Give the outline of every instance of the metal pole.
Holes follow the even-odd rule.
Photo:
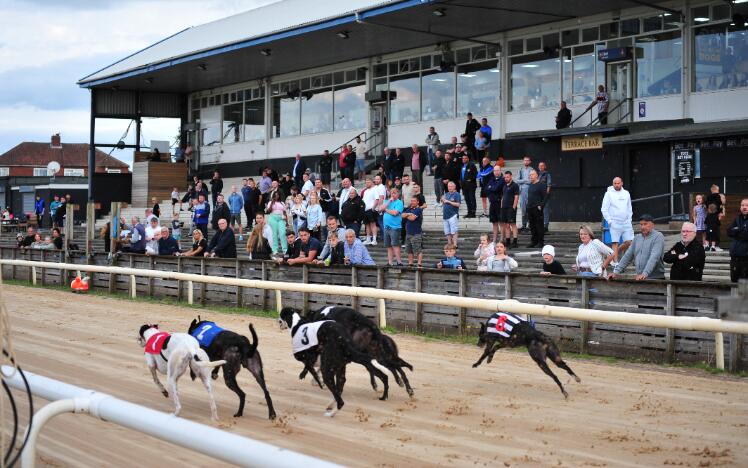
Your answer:
[[[22,453],[21,462],[23,468],[34,468],[36,461],[36,447],[39,433],[46,423],[55,416],[66,413],[87,411],[88,405],[88,399],[82,398],[74,398],[55,401],[48,404],[34,414],[33,422],[28,433],[28,439],[25,447]],[[83,409],[84,405],[86,409]]]
[[[90,100],[91,107],[90,110],[90,131],[89,140],[88,163],[88,201],[93,202],[94,198],[93,191],[94,187],[93,182],[95,171],[95,126],[96,112],[95,89],[91,89]]]
[[[725,370],[724,349],[724,340],[722,332],[715,332],[715,351],[716,367],[721,370]]]
[[[136,91],[136,134],[135,151],[140,153],[141,149],[140,145],[141,133],[141,95],[140,91]]]

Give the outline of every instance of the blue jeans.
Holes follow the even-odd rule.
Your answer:
[[[595,272],[587,271],[583,271],[578,273],[578,276],[583,277],[589,277],[596,278],[599,276],[594,273]]]
[[[432,167],[434,163],[435,159],[435,155],[431,148],[427,148],[428,166],[428,173],[429,175],[433,175],[433,171]]]

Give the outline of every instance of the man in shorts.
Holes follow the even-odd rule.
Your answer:
[[[518,232],[516,224],[517,208],[520,196],[520,189],[517,183],[512,180],[512,172],[507,170],[504,174],[504,180],[505,184],[502,190],[500,219],[501,225],[502,237],[507,248],[511,247],[518,248]]]
[[[390,190],[390,198],[385,201],[383,206],[384,210],[384,242],[387,249],[388,261],[388,265],[402,266],[401,251],[401,233],[403,204],[399,197],[400,194],[398,189],[394,188]],[[397,261],[393,265],[393,257]]]
[[[376,245],[377,243],[376,239],[377,235],[378,227],[377,223],[379,214],[377,208],[381,202],[380,197],[380,191],[375,188],[372,178],[368,177],[365,182],[366,186],[363,192],[362,197],[365,206],[364,219],[365,232],[366,236],[363,245]]]
[[[603,199],[601,210],[603,217],[608,222],[614,255],[614,262],[610,265],[617,266],[619,255],[619,240],[623,240],[623,244],[631,242],[634,238],[634,233],[632,225],[632,218],[633,214],[630,194],[627,190],[623,188],[623,180],[619,177],[614,177],[612,184],[608,188]]]
[[[417,258],[417,266],[422,268],[422,251],[423,247],[422,232],[423,211],[419,204],[419,197],[414,195],[411,198],[409,207],[403,211],[402,217],[405,221],[405,227],[406,235],[405,240],[406,252],[408,256],[408,266],[413,266],[413,260],[415,255]]]
[[[457,186],[454,181],[449,181],[447,185],[448,191],[442,196],[441,201],[443,205],[443,214],[444,232],[447,239],[447,243],[457,246],[458,234],[459,209],[461,204],[461,197],[459,192],[457,192]]]

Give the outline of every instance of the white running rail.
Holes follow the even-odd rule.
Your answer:
[[[33,468],[36,460],[36,446],[39,433],[46,422],[57,415],[67,413],[85,413],[105,421],[114,423],[203,454],[238,466],[253,467],[283,467],[326,468],[339,466],[319,459],[261,442],[122,400],[107,394],[79,387],[24,371],[33,395],[51,402],[35,413],[27,444],[21,456],[22,468]],[[9,366],[2,366],[3,378],[9,386],[22,391],[26,390],[19,373]]]
[[[281,305],[281,291],[305,292],[337,296],[351,296],[378,299],[380,327],[385,324],[384,300],[390,300],[486,310],[491,312],[504,311],[519,314],[546,316],[572,320],[681,330],[715,332],[715,354],[716,364],[719,369],[724,369],[724,333],[748,335],[748,322],[729,321],[704,317],[693,317],[641,314],[525,303],[514,300],[485,299],[375,288],[256,280],[120,267],[2,259],[0,265],[14,265],[32,268],[32,283],[36,285],[36,275],[39,268],[106,273],[129,276],[133,285],[135,277],[148,277],[186,281],[188,285],[188,302],[192,303],[194,283],[208,283],[276,291],[276,307],[279,312]],[[131,288],[131,296],[135,297],[135,288]]]

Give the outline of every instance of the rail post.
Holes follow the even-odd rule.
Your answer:
[[[351,287],[359,287],[358,280],[358,274],[356,266],[351,266],[351,277],[350,275],[351,283]],[[359,303],[359,298],[355,295],[351,295],[351,308],[358,311]],[[306,311],[307,306],[306,301],[304,307]]]
[[[590,324],[587,320],[580,322],[580,330],[581,334],[580,339],[580,353],[585,354],[589,351],[589,344]],[[588,280],[582,277],[581,282],[581,302],[580,307],[584,309],[589,309],[589,293]]]
[[[31,268],[31,273],[32,285],[36,286],[37,282],[37,277],[36,268],[37,267],[33,266]]]
[[[155,281],[154,277],[150,277],[148,278],[147,289],[147,294],[149,297],[153,297],[154,293],[154,281]],[[149,256],[149,269],[151,270],[155,270],[155,260],[154,256]]]
[[[302,284],[309,284],[309,270],[307,264],[302,264]],[[308,309],[309,303],[309,293],[305,291],[302,294],[302,309],[305,314]]]
[[[240,286],[236,286],[236,307],[241,309],[242,305],[242,300],[243,288]],[[240,261],[237,257],[235,265],[235,276],[238,280],[241,276],[241,266]]]
[[[182,300],[182,281],[178,279],[176,280],[177,292],[177,300],[178,302]],[[182,272],[182,263],[183,259],[180,255],[178,258],[177,256],[177,272],[180,273]]]
[[[40,277],[41,275],[41,286],[45,286],[46,281],[45,280],[46,272],[46,268],[42,267],[41,270]],[[46,251],[47,250],[44,249],[40,250],[41,258],[41,262],[46,262]]]
[[[136,276],[134,275],[130,275],[130,294],[132,299],[136,299],[137,290],[136,285],[137,287],[136,280]]]
[[[188,299],[188,304],[193,306],[194,302],[194,288],[193,281],[188,281],[187,284],[188,289],[187,293]]]
[[[416,315],[415,319],[416,323],[416,331],[422,334],[423,330],[423,304],[419,302],[415,306],[415,311]],[[422,292],[422,269],[416,269],[415,278],[415,291],[418,293]]]
[[[467,308],[460,306],[458,314],[459,318],[458,327],[459,334],[464,336],[466,333],[466,318]],[[465,297],[467,294],[467,284],[466,273],[463,269],[458,273],[459,277],[458,294],[461,297]]]
[[[675,316],[676,287],[672,284],[668,282],[666,289],[666,315],[671,316]],[[668,362],[673,362],[675,355],[675,330],[671,328],[667,328],[665,337],[666,341],[666,358]]]
[[[206,301],[207,283],[202,282],[200,288],[201,288],[200,295],[200,304],[205,307]],[[206,262],[205,257],[202,257],[200,263],[200,276],[206,276]]]
[[[725,370],[724,349],[724,338],[722,332],[715,332],[715,351],[716,367],[721,370]]]
[[[261,310],[267,310],[267,292],[264,288],[260,290],[261,298]],[[261,261],[261,281],[268,281],[268,274],[265,261]]]
[[[279,314],[282,308],[282,291],[280,290],[275,290],[275,294],[276,310]]]
[[[386,308],[385,299],[379,298],[377,301],[378,307],[379,328],[384,328],[387,326],[386,317]]]

